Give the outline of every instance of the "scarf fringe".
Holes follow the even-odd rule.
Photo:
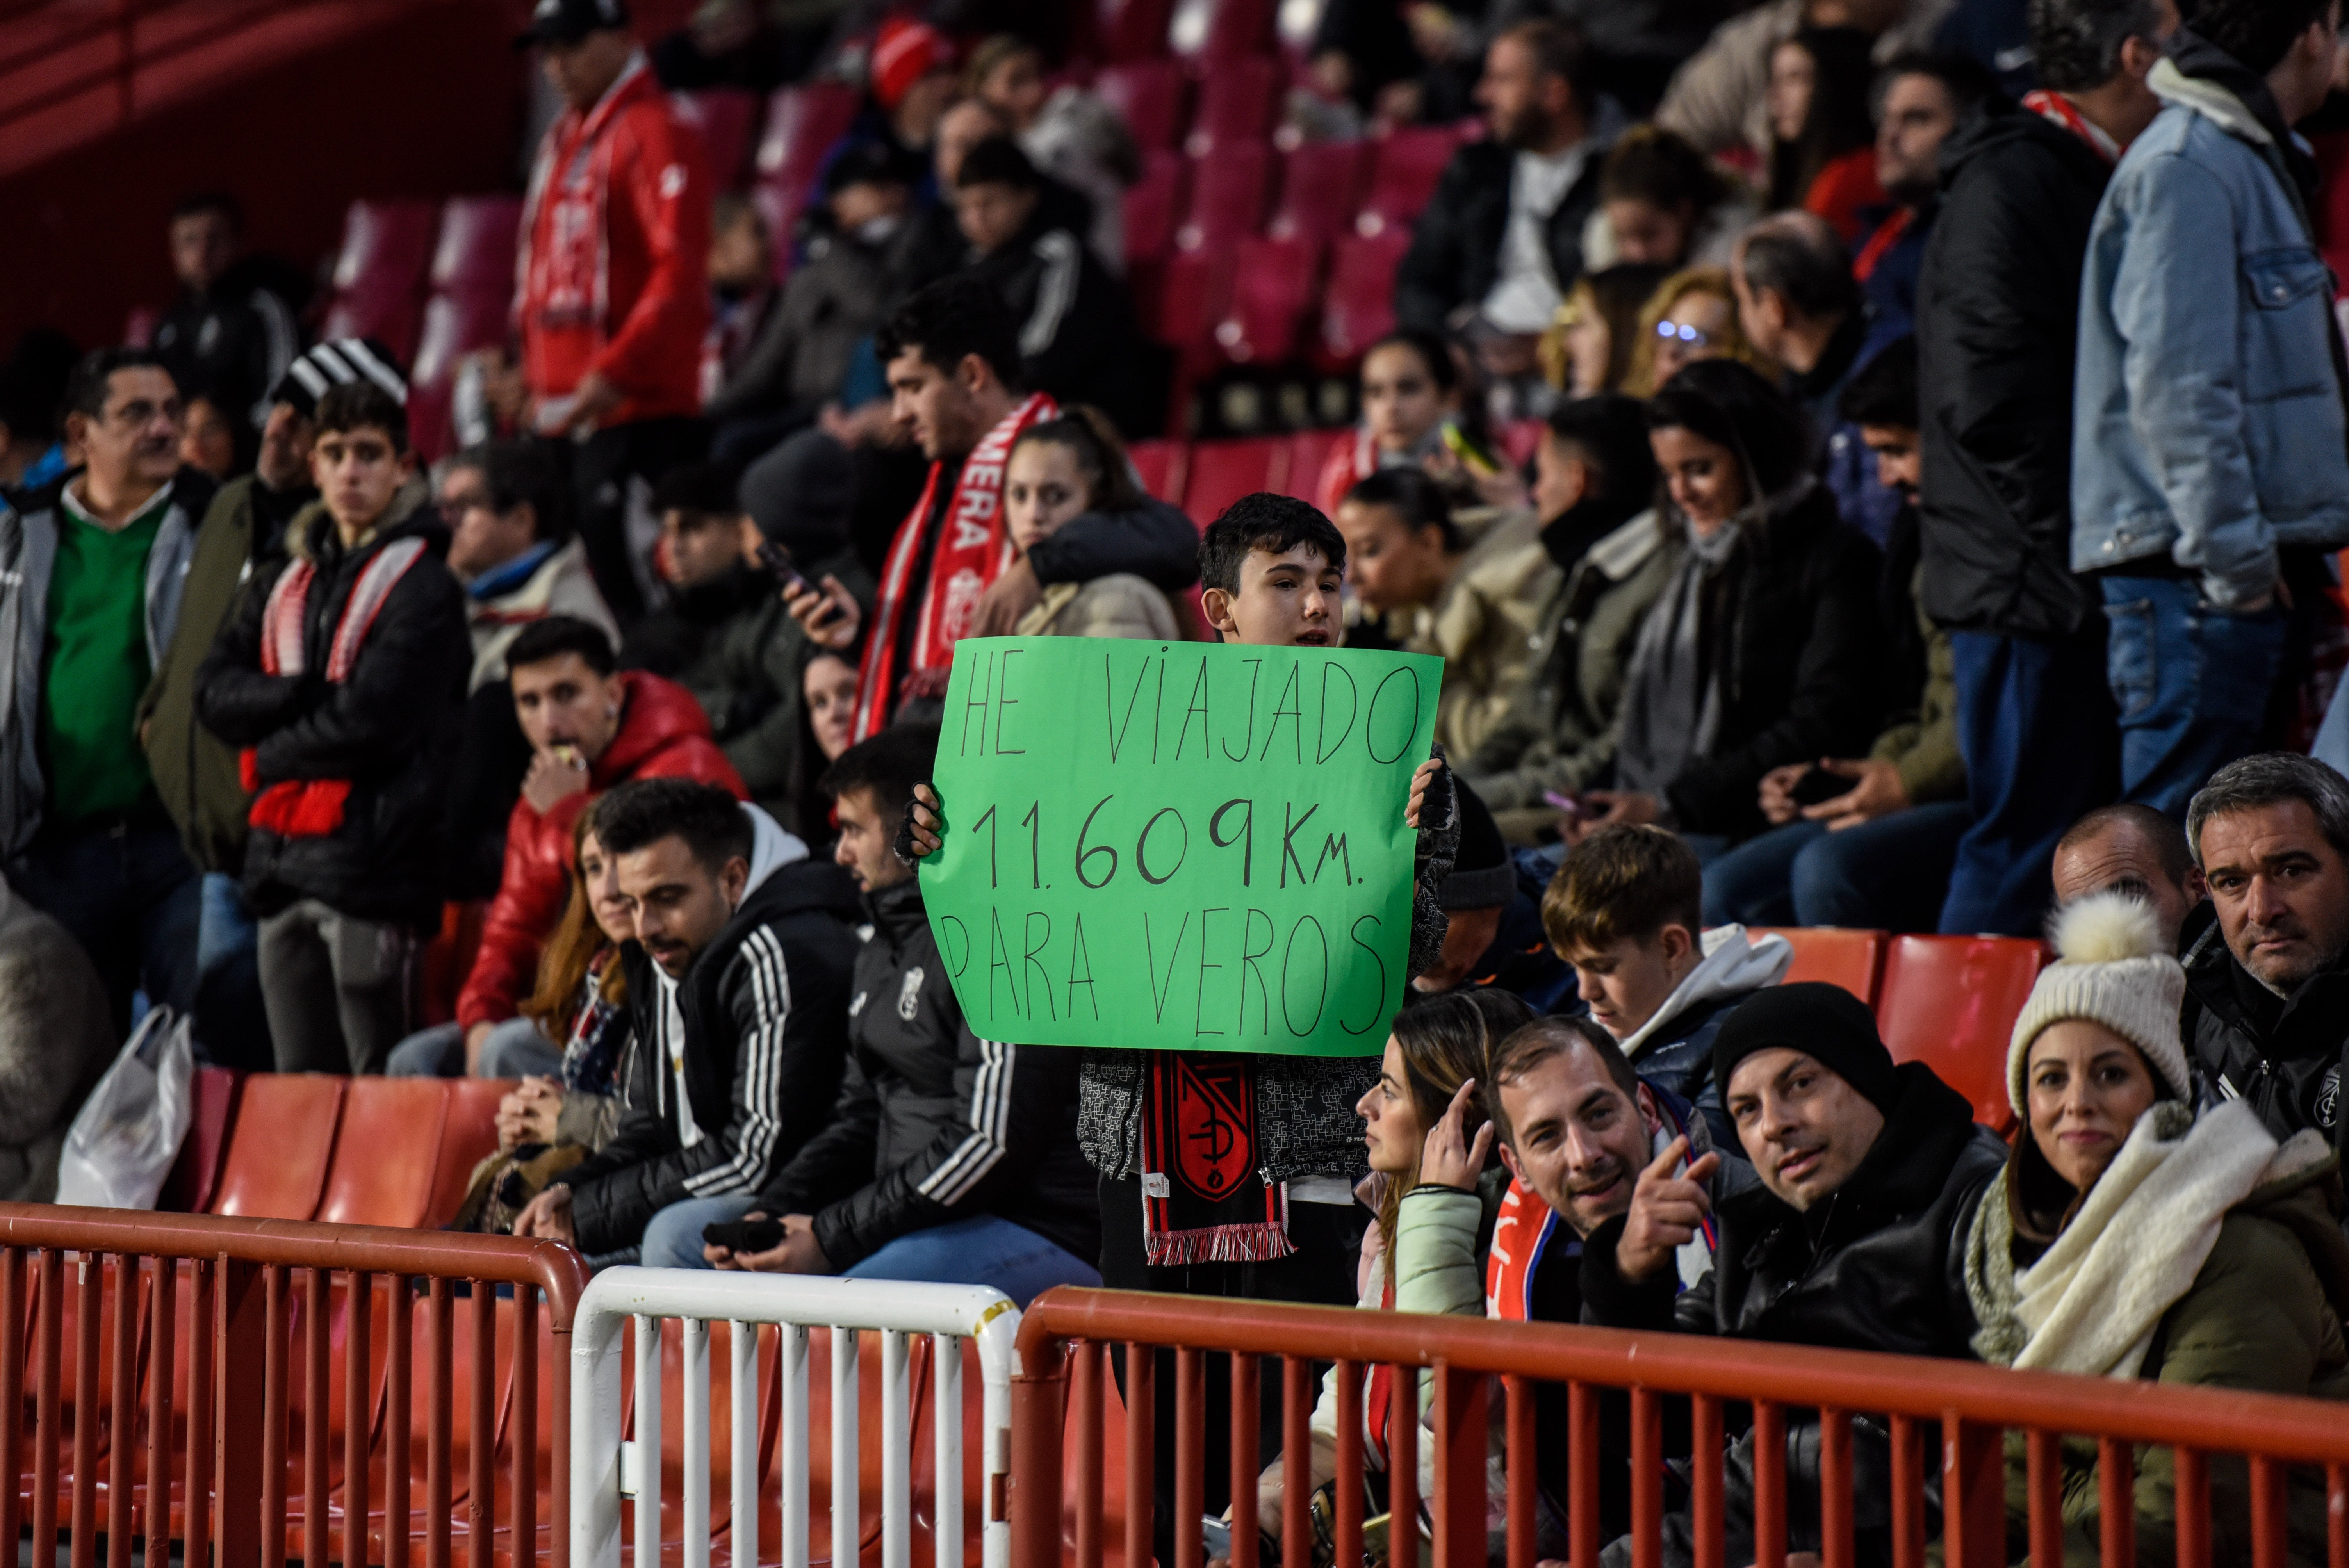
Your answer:
[[[1280,1227],[1260,1223],[1237,1223],[1173,1232],[1144,1233],[1145,1262],[1152,1266],[1181,1266],[1202,1264],[1272,1262],[1292,1255],[1297,1250]]]

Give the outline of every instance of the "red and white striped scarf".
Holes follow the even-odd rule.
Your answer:
[[[860,669],[854,735],[860,741],[882,731],[902,696],[943,695],[956,642],[963,634],[979,598],[1009,561],[1010,548],[999,500],[1010,449],[1027,428],[1059,413],[1048,394],[1029,395],[977,444],[960,466],[940,535],[931,551],[929,573],[921,604],[906,604],[944,465],[933,462],[923,492],[892,542]],[[899,673],[895,648],[907,614],[917,615],[907,670]]]
[[[331,833],[340,826],[352,785],[349,779],[286,780],[261,789],[255,753],[247,749],[239,756],[244,789],[259,791],[248,813],[251,824],[287,837],[313,837]],[[363,569],[344,606],[329,647],[325,677],[331,686],[347,683],[366,639],[396,585],[426,552],[425,541],[410,536],[382,546]],[[305,673],[307,658],[305,642],[308,597],[317,576],[316,564],[306,558],[291,562],[273,587],[264,610],[260,655],[264,675],[296,677]]]

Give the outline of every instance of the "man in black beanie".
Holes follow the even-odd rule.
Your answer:
[[[1713,1045],[1713,1079],[1761,1184],[1723,1199],[1717,1215],[1713,1269],[1683,1293],[1672,1267],[1675,1247],[1696,1233],[1713,1210],[1704,1184],[1719,1156],[1686,1162],[1686,1140],[1675,1140],[1639,1178],[1629,1213],[1597,1231],[1585,1244],[1582,1285],[1586,1321],[1620,1328],[1656,1329],[1916,1356],[1966,1357],[1975,1326],[1962,1278],[1964,1240],[1982,1194],[2008,1155],[2002,1140],[1972,1121],[1970,1103],[1920,1063],[1893,1064],[1868,1006],[1837,986],[1811,981],[1760,991],[1725,1022]],[[1889,1559],[1889,1440],[1880,1421],[1855,1420],[1854,1516],[1860,1562]],[[1816,1418],[1790,1413],[1786,1434],[1786,1548],[1820,1550]],[[1753,1560],[1753,1438],[1748,1432],[1726,1455],[1728,1561]],[[1693,1563],[1691,1518],[1678,1511],[1665,1517],[1665,1563]],[[1629,1563],[1629,1539],[1608,1549],[1605,1563]]]
[[[1413,990],[1423,994],[1489,987],[1518,994],[1539,1013],[1556,1012],[1574,990],[1574,973],[1553,951],[1540,923],[1541,879],[1523,877],[1489,809],[1464,781],[1454,779],[1461,819],[1460,845],[1451,872],[1435,890],[1436,902],[1448,919],[1444,944],[1438,961],[1412,982]]]

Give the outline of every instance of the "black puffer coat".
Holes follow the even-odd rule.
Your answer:
[[[199,669],[195,694],[196,717],[223,742],[254,754],[254,770],[262,788],[287,781],[348,780],[340,825],[325,834],[287,837],[256,825],[244,851],[243,883],[256,913],[266,916],[305,896],[357,919],[435,924],[443,896],[445,795],[455,754],[472,653],[460,589],[444,563],[449,531],[419,490],[395,504],[394,519],[357,551],[347,551],[323,504],[305,509],[288,528],[297,552],[317,567],[304,606],[304,675],[264,675],[261,655],[265,604],[274,582],[255,579]],[[367,631],[346,681],[332,685],[325,675],[347,603],[368,566],[383,551],[407,540],[422,540],[426,552],[394,583]]]
[[[2009,1149],[1994,1132],[1972,1123],[1971,1104],[1920,1062],[1897,1068],[1899,1092],[1877,1141],[1846,1184],[1823,1205],[1799,1213],[1760,1184],[1721,1200],[1713,1268],[1684,1293],[1671,1269],[1640,1284],[1625,1282],[1614,1265],[1625,1220],[1611,1220],[1586,1243],[1581,1280],[1587,1323],[1917,1356],[1967,1357],[1976,1326],[1963,1276],[1966,1238],[1982,1193],[2005,1163]],[[1889,1555],[1889,1434],[1876,1418],[1853,1422],[1854,1513],[1863,1562]],[[1788,1548],[1817,1550],[1820,1433],[1816,1417],[1793,1413],[1785,1429]],[[1751,1560],[1752,1444],[1750,1432],[1727,1454],[1727,1509],[1733,1562]],[[1686,1516],[1667,1520],[1665,1561],[1674,1564],[1691,1560]]]
[[[2071,573],[2070,483],[2075,364],[2080,289],[2090,227],[2111,169],[2076,135],[2003,98],[1992,98],[1951,134],[1940,155],[1945,197],[1923,259],[1917,308],[1923,464],[1933,477],[1920,501],[1926,611],[1941,627],[2054,640],[2102,635],[2091,587]]]
[[[1079,1051],[982,1040],[968,1026],[929,926],[918,883],[910,878],[865,900],[874,930],[857,956],[849,1016],[850,1050],[841,1092],[825,1126],[761,1191],[761,1207],[771,1213],[811,1213],[818,1243],[835,1269],[845,1269],[902,1235],[980,1213],[992,1214],[1042,1235],[1089,1264],[1100,1253],[1097,1182],[1075,1140]]]
[[[1881,620],[1876,601],[1882,560],[1873,542],[1838,518],[1832,498],[1822,485],[1767,525],[1766,532],[1741,547],[1739,559],[1722,574],[1723,591],[1732,596],[1720,729],[1709,755],[1689,765],[1665,791],[1683,830],[1745,836],[1766,827],[1757,804],[1761,777],[1775,767],[1826,756],[1860,756],[1879,726],[1885,710]]]
[[[2349,966],[2339,965],[2311,977],[2289,998],[2274,997],[2241,969],[2228,946],[2211,907],[2204,903],[2190,916],[2184,935],[2188,989],[2181,1013],[2181,1030],[2198,1068],[2219,1096],[2245,1099],[2279,1141],[2305,1128],[2314,1128],[2339,1150],[2344,1145],[2340,1099],[2344,1067],[2349,1067]]]
[[[857,941],[849,925],[860,915],[854,883],[838,866],[802,858],[779,867],[750,890],[727,926],[694,960],[676,986],[682,1040],[673,1037],[664,986],[652,960],[633,942],[622,949],[635,1039],[622,1091],[626,1108],[611,1143],[565,1175],[580,1250],[599,1256],[636,1246],[654,1212],[688,1199],[755,1192],[823,1126],[838,1092],[846,1054],[846,1011]],[[682,1140],[671,1052],[681,1055],[687,1104],[701,1137],[688,1148]]]

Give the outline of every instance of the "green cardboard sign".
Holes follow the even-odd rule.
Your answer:
[[[1433,656],[1351,650],[1073,638],[966,638],[957,644],[935,775],[947,830],[919,872],[928,916],[960,1006],[981,1037],[1032,1044],[1335,1056],[1377,1055],[1403,995],[1416,835],[1403,821],[1413,771],[1430,753],[1443,662]]]

